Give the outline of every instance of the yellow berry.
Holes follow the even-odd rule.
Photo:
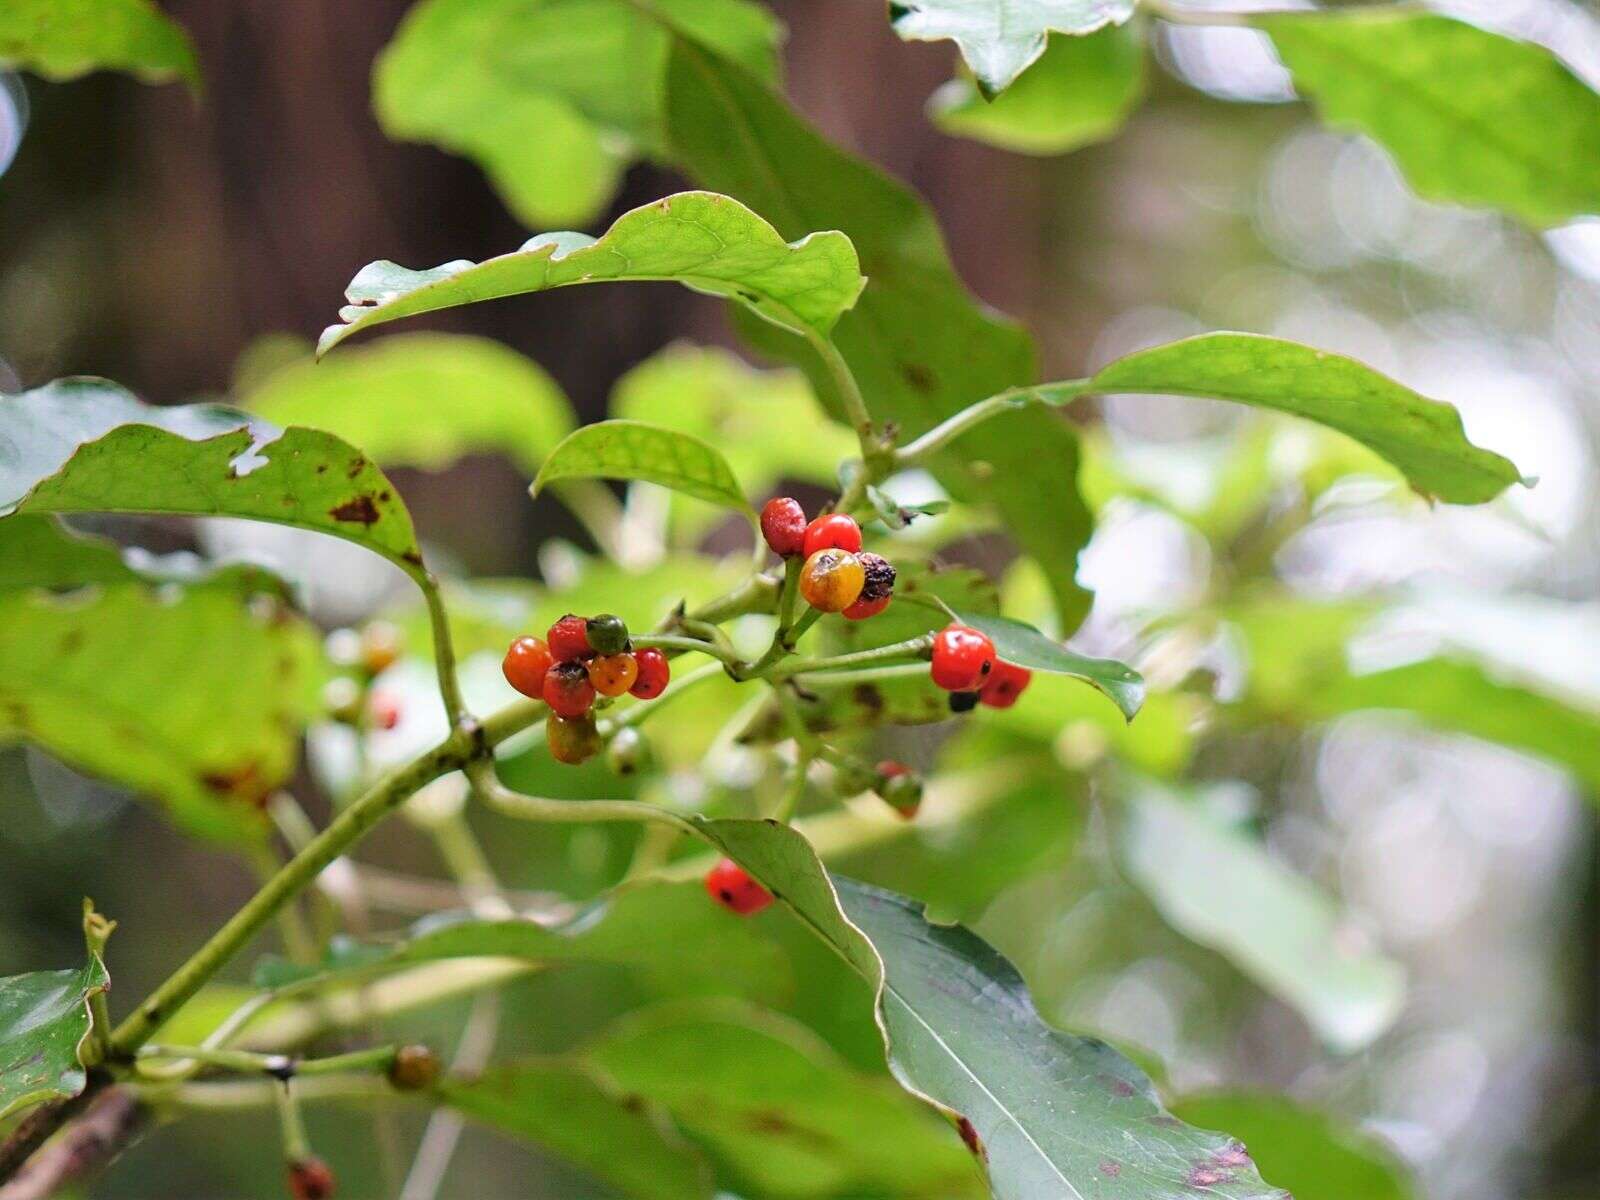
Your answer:
[[[858,599],[865,582],[865,569],[855,554],[836,548],[824,548],[813,553],[806,561],[801,573],[799,586],[802,597],[814,608],[824,612],[841,613]]]

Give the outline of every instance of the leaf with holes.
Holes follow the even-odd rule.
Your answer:
[[[952,609],[955,619],[981,632],[993,642],[998,657],[1007,662],[1030,669],[1069,676],[1089,684],[1111,699],[1127,720],[1132,721],[1144,701],[1144,681],[1138,672],[1120,662],[1079,655],[1026,623],[998,615]]]
[[[547,484],[566,479],[598,477],[647,481],[696,498],[751,514],[752,510],[726,460],[717,449],[695,437],[657,426],[626,420],[610,420],[579,428],[552,451],[532,484],[532,494],[537,495]]]
[[[809,233],[790,243],[753,211],[729,197],[709,192],[684,192],[626,212],[598,239],[570,231],[537,235],[514,252],[477,263],[458,261],[420,272],[379,261],[361,269],[346,290],[349,305],[339,311],[343,323],[323,330],[318,351],[323,354],[352,334],[373,325],[464,304],[584,283],[635,280],[675,280],[695,290],[738,300],[766,320],[793,331],[824,335],[855,302],[864,284],[855,250],[846,236],[838,231]]]
[[[27,69],[53,80],[70,80],[97,69],[124,70],[152,84],[181,78],[198,91],[200,78],[193,47],[182,29],[163,14],[151,0],[8,0],[0,9],[0,66]]]
[[[1083,390],[1102,393],[1160,393],[1220,399],[1274,410],[1318,422],[1359,441],[1399,468],[1419,493],[1456,503],[1484,503],[1523,479],[1515,465],[1502,456],[1472,444],[1466,438],[1459,413],[1451,405],[1422,396],[1356,360],[1289,341],[1252,334],[1223,332],[1205,334],[1131,354],[1108,365],[1088,380]]]
[[[1145,49],[1138,25],[1109,26],[1085,37],[1053,36],[1044,54],[1001,95],[987,99],[969,76],[958,77],[940,88],[928,102],[934,121],[945,133],[979,140],[1008,150],[1035,155],[1058,155],[1114,137],[1144,95],[1146,83]]]
[[[1044,1025],[1013,966],[964,927],[932,925],[912,900],[827,874],[802,835],[773,821],[699,820],[695,823],[705,837],[746,868],[878,990],[878,1015],[892,1071],[905,1088],[965,1120],[971,1146],[984,1157],[996,1200],[1078,1200],[1090,1194],[1112,1200],[1151,1200],[1201,1188],[1227,1200],[1277,1200],[1279,1193],[1264,1184],[1237,1140],[1187,1127],[1162,1109],[1148,1080],[1132,1063],[1098,1040],[1069,1035]]]
[[[83,1051],[91,1026],[89,998],[110,988],[109,975],[97,954],[81,968],[40,972],[0,978],[0,1120],[21,1108],[40,1102],[74,1097],[82,1092],[87,1082]]]
[[[679,38],[668,66],[666,110],[674,158],[699,183],[738,195],[770,217],[787,238],[818,228],[843,229],[869,265],[873,283],[833,330],[832,339],[857,379],[874,420],[895,423],[904,439],[918,436],[970,404],[1036,377],[1034,344],[1022,329],[984,307],[968,291],[952,266],[935,217],[918,197],[868,163],[834,148],[761,81],[703,46]],[[1078,439],[1072,427],[1056,415],[1033,407],[1010,412],[969,431],[928,465],[952,499],[997,512],[1015,541],[1046,571],[1064,630],[1076,629],[1088,609],[1088,596],[1076,583],[1078,555],[1092,533],[1092,519],[1077,489]],[[844,414],[834,375],[812,348],[770,324],[744,319],[740,328],[756,345],[801,365],[833,417]]]
[[[98,379],[74,377],[16,396],[0,397],[0,514],[114,512],[239,517],[289,525],[346,539],[389,558],[419,581],[426,577],[410,515],[386,477],[365,455],[333,435],[305,428],[282,428],[221,405],[148,406],[117,385]]]
[[[1218,951],[1264,988],[1295,1007],[1330,1046],[1344,1054],[1364,1048],[1391,1026],[1405,1001],[1404,968],[1368,944],[1331,899],[1310,882],[1275,861],[1258,839],[1226,826],[1206,812],[1207,796],[1227,795],[1227,785],[1187,795],[1148,779],[1129,777],[1122,780],[1118,848],[1128,876],[1148,896],[1172,926],[1194,940]]]
[[[586,224],[600,215],[616,190],[621,173],[634,159],[660,156],[660,77],[665,68],[668,38],[660,22],[672,21],[767,79],[776,81],[780,22],[761,5],[750,0],[652,0],[648,6],[623,0],[425,0],[412,6],[373,70],[374,108],[386,131],[393,137],[432,143],[476,161],[515,215],[534,228],[564,223]]]
[[[1502,210],[1537,228],[1558,224],[1579,215],[1600,213],[1600,97],[1546,48],[1423,11],[1379,10],[1279,13],[1257,17],[1256,24],[1270,35],[1298,90],[1311,98],[1323,119],[1335,128],[1365,133],[1389,151],[1416,192],[1433,200]]]
[[[1119,24],[1133,16],[1134,0],[893,0],[889,8],[894,29],[905,40],[954,40],[980,87],[989,96],[1002,92],[1046,52],[1048,34],[1088,35],[1108,25]]]

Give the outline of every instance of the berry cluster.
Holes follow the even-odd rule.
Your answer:
[[[760,518],[762,533],[770,549],[783,558],[804,557],[798,588],[808,605],[824,613],[839,613],[849,620],[863,620],[881,613],[890,603],[896,578],[895,568],[882,556],[862,550],[863,540],[859,524],[846,513],[825,514],[807,523],[803,507],[791,497],[776,497],[764,506]]]
[[[523,635],[512,642],[503,661],[503,673],[512,687],[528,697],[545,701],[551,711],[546,720],[547,741],[554,758],[566,764],[583,763],[603,747],[592,712],[597,697],[618,697],[626,693],[647,701],[661,695],[670,680],[670,665],[664,654],[656,648],[634,649],[625,623],[618,617],[607,613],[589,618],[568,614],[551,626],[545,639]]]
[[[1031,671],[999,659],[990,638],[969,626],[953,623],[935,635],[932,653],[932,680],[939,687],[951,693],[950,706],[953,712],[967,712],[980,704],[1001,709],[1013,706],[1031,681]]]

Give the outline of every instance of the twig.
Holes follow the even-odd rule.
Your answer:
[[[29,1160],[0,1191],[0,1200],[45,1200],[75,1181],[97,1172],[137,1138],[148,1120],[148,1110],[130,1090],[118,1087],[102,1092],[67,1132]]]

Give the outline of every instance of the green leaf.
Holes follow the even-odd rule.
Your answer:
[[[0,9],[0,68],[25,68],[52,80],[65,81],[99,69],[125,70],[152,84],[180,78],[198,91],[200,78],[194,51],[187,35],[149,0],[8,0]]]
[[[1034,670],[1069,676],[1090,684],[1113,701],[1126,719],[1132,721],[1144,701],[1144,682],[1138,672],[1118,661],[1092,658],[1077,654],[1024,622],[996,615],[954,610],[955,618],[985,634],[993,643],[1000,659]]]
[[[1013,151],[1036,155],[1058,155],[1114,137],[1143,97],[1146,85],[1146,64],[1142,33],[1137,25],[1109,26],[1084,37],[1053,36],[1043,56],[1005,91],[991,100],[985,97],[970,77],[963,76],[946,83],[930,100],[930,111],[937,126],[948,134],[967,137]]]
[[[1040,672],[1034,676],[1022,700],[1009,709],[999,710],[981,707],[973,713],[976,723],[1053,747],[1064,740],[1088,752],[1099,744],[1120,762],[1158,776],[1167,777],[1179,775],[1188,765],[1195,749],[1195,731],[1204,706],[1197,697],[1179,692],[1147,692],[1136,720],[1130,723],[1112,699],[1097,690],[1085,689],[1067,676]]]
[[[551,452],[530,488],[535,497],[549,483],[566,479],[595,477],[647,481],[702,500],[754,514],[726,460],[717,449],[696,437],[640,422],[610,419],[577,429]]]
[[[697,883],[642,885],[581,906],[558,921],[541,922],[525,918],[487,920],[460,913],[438,914],[421,922],[397,943],[339,943],[319,967],[302,967],[268,957],[258,964],[255,981],[266,988],[315,977],[334,984],[371,973],[441,959],[475,957],[508,958],[544,964],[577,963],[605,964],[637,970],[655,990],[668,994],[726,991],[776,1002],[788,998],[795,984],[781,950],[748,924],[726,921],[723,913],[706,903],[703,887]],[[696,954],[686,958],[682,947],[696,946]]]
[[[757,370],[724,349],[679,344],[668,347],[627,372],[612,391],[610,411],[617,418],[663,426],[700,438],[716,447],[751,496],[764,497],[785,479],[827,486],[839,462],[859,453],[854,434],[826,420],[804,375],[793,369]],[[705,527],[705,509],[689,515],[675,510],[674,517],[697,531]]]
[[[769,80],[776,80],[780,24],[764,7],[749,0],[653,0],[646,6],[618,0],[426,0],[413,6],[374,68],[374,107],[390,136],[433,143],[477,161],[514,214],[531,227],[586,223],[598,217],[615,192],[621,172],[635,157],[659,155],[662,141],[660,95],[669,39],[659,23],[667,19]]]
[[[1202,1187],[1227,1200],[1278,1197],[1262,1183],[1239,1142],[1185,1126],[1163,1111],[1146,1076],[1104,1043],[1052,1030],[1042,1022],[1013,966],[962,926],[929,925],[919,906],[907,899],[825,874],[804,837],[774,822],[699,820],[700,831],[761,881],[879,990],[878,1011],[893,1073],[908,1090],[968,1120],[985,1157],[996,1200],[1079,1200],[1090,1194],[1105,1198],[1163,1197]]]
[[[279,427],[217,405],[146,406],[122,388],[103,380],[75,377],[0,401],[0,517],[15,513],[126,512],[242,517],[295,526],[344,538],[386,556],[418,580],[426,576],[409,513],[382,472],[360,452],[336,437],[314,430]]]
[[[1309,725],[1364,710],[1404,713],[1424,728],[1463,734],[1530,754],[1562,768],[1584,783],[1588,795],[1600,795],[1600,713],[1497,675],[1491,667],[1462,654],[1428,659],[1358,675],[1349,665],[1346,645],[1374,612],[1361,604],[1332,604],[1268,597],[1228,612],[1230,622],[1243,638],[1249,661],[1248,688],[1238,708],[1255,716]]]
[[[1045,52],[1049,33],[1085,35],[1129,19],[1134,13],[1134,0],[897,0],[889,6],[894,30],[905,40],[955,40],[965,61],[985,92],[992,95],[1006,89]]]
[[[323,430],[359,447],[381,464],[439,470],[472,453],[502,453],[532,477],[545,456],[576,424],[569,402],[559,386],[535,362],[491,340],[459,335],[422,333],[393,336],[319,364],[307,358],[270,373],[243,397],[249,408],[272,422]]]
[[[1311,98],[1328,125],[1369,135],[1391,152],[1411,186],[1430,199],[1503,210],[1538,228],[1558,224],[1578,215],[1600,213],[1600,97],[1546,49],[1439,15],[1380,8],[1360,11],[1274,14],[1257,17],[1255,22],[1270,35],[1298,90]]]
[[[91,584],[132,582],[147,578],[127,562],[120,548],[109,540],[72,533],[50,516],[15,516],[0,521],[0,592],[24,588],[70,590]]]
[[[668,63],[666,112],[675,159],[699,183],[734,194],[765,213],[788,238],[818,227],[843,229],[859,251],[872,284],[834,329],[833,340],[859,382],[873,418],[896,423],[903,438],[913,438],[977,400],[1035,378],[1033,342],[1021,328],[992,314],[972,297],[953,270],[933,215],[915,195],[864,161],[840,152],[800,119],[764,83],[706,49],[680,38]],[[983,423],[929,464],[940,484],[954,499],[995,509],[1016,541],[1046,570],[1065,630],[1075,629],[1088,609],[1088,597],[1076,584],[1077,557],[1093,529],[1090,515],[1076,489],[1078,442],[1072,428],[1053,413],[1026,407]],[[746,320],[743,331],[765,349],[799,363],[836,419],[842,412],[833,378],[814,351],[769,326]]]
[[[849,1068],[807,1028],[778,1015],[726,1002],[649,1010],[628,1019],[583,1052],[583,1059],[619,1090],[663,1107],[686,1133],[707,1147],[732,1174],[735,1189],[759,1195],[832,1196],[843,1194],[969,1196],[981,1188],[969,1157],[950,1130],[888,1081],[862,1075]]]
[[[1298,1200],[1415,1200],[1421,1193],[1405,1168],[1388,1149],[1345,1122],[1298,1104],[1286,1096],[1258,1093],[1228,1092],[1182,1097],[1171,1106],[1179,1118],[1203,1127],[1227,1129],[1249,1145],[1263,1174]]]
[[[0,1120],[21,1108],[40,1102],[77,1096],[87,1084],[83,1046],[91,1028],[89,999],[110,989],[109,975],[97,954],[81,968],[23,974],[0,979]]]
[[[1106,366],[1087,381],[1086,392],[1160,393],[1222,399],[1283,412],[1316,421],[1356,439],[1399,468],[1419,493],[1456,503],[1481,503],[1492,499],[1522,477],[1513,463],[1466,440],[1459,413],[1450,405],[1421,396],[1353,359],[1271,337],[1227,332],[1205,334],[1128,355]]]
[[[824,335],[856,301],[864,284],[854,246],[838,231],[808,233],[786,243],[775,228],[736,200],[710,192],[686,192],[669,196],[623,214],[599,240],[570,231],[537,235],[514,252],[477,263],[454,261],[426,271],[409,270],[388,262],[375,262],[360,270],[345,292],[350,304],[339,311],[344,324],[329,326],[320,337],[318,351],[322,355],[353,333],[376,324],[469,303],[584,283],[633,280],[674,280],[701,292],[739,300],[762,318],[792,331]]]
[[[1366,1047],[1393,1023],[1405,1000],[1403,967],[1369,946],[1331,899],[1307,880],[1276,862],[1257,838],[1223,825],[1204,811],[1207,793],[1187,795],[1147,779],[1128,778],[1120,789],[1125,806],[1117,843],[1128,876],[1154,903],[1169,923],[1192,940],[1217,950],[1268,991],[1295,1007],[1330,1046],[1345,1054]],[[1227,794],[1227,784],[1210,790]]]
[[[133,579],[112,582],[108,571],[92,587],[61,596],[27,588],[0,592],[0,742],[14,737],[35,743],[74,767],[157,799],[181,828],[220,841],[257,840],[267,831],[260,804],[295,771],[301,730],[315,712],[321,675],[316,632],[291,612],[258,571],[229,571],[188,585]],[[9,527],[32,518],[0,520],[0,549],[9,549]]]
[[[626,1096],[602,1084],[588,1068],[557,1060],[532,1060],[496,1068],[473,1081],[446,1080],[436,1091],[441,1099],[470,1118],[531,1141],[584,1168],[628,1196],[648,1200],[710,1200],[712,1193],[709,1171],[695,1150],[664,1133],[650,1113],[635,1111]]]

